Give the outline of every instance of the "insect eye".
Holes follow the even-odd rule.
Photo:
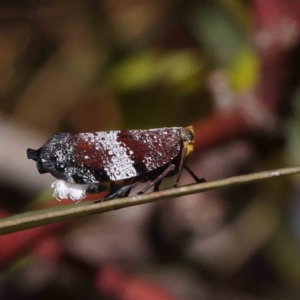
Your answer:
[[[191,131],[187,129],[182,129],[181,131],[181,135],[180,133],[182,141],[185,142],[192,143],[194,141],[195,137],[192,131]]]

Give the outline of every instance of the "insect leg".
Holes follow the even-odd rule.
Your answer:
[[[131,188],[128,188],[127,191],[125,191],[122,195],[122,197],[128,197],[130,193],[136,184],[132,184],[131,185],[130,184]]]
[[[185,157],[186,157],[187,152],[187,148],[185,147],[184,147],[181,153],[180,161],[179,166],[179,170],[175,181],[173,187],[177,187],[182,171],[182,170],[184,167],[197,183],[202,183],[207,181],[203,178],[198,178],[196,174],[188,167],[183,165]]]
[[[162,179],[171,171],[175,169],[175,165],[173,164],[171,164],[156,178],[138,193],[140,196],[140,194],[144,194],[147,191],[152,187],[154,186],[158,190],[159,185]]]
[[[154,186],[154,191],[153,189],[154,192],[159,191],[159,186],[161,185],[162,179],[161,180],[157,182]]]
[[[136,183],[125,186],[121,188],[116,191],[114,191],[106,196],[104,199],[103,199],[99,201],[104,201],[109,200],[120,197],[120,198],[128,196],[130,192],[135,185],[135,184]]]
[[[197,183],[202,183],[207,181],[203,178],[201,178],[197,177],[197,176],[188,166],[184,166],[184,167],[193,178]]]
[[[185,146],[182,150],[179,164],[178,172],[177,176],[173,185],[173,187],[177,187],[182,171],[183,167],[184,160],[186,156],[187,152],[187,148]]]

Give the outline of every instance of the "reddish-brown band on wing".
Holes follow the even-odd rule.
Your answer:
[[[137,176],[156,169],[166,164],[176,157],[179,153],[181,148],[180,128],[160,128],[149,130],[136,130],[116,131],[92,133],[83,133],[69,136],[71,143],[74,147],[74,152],[77,163],[93,169],[99,170],[104,169],[111,180],[121,180]]]

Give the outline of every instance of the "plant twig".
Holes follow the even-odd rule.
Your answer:
[[[67,220],[78,217],[115,210],[123,208],[156,201],[164,199],[182,196],[197,193],[229,186],[239,185],[261,180],[275,177],[300,173],[300,166],[295,167],[285,168],[280,169],[232,177],[215,181],[189,185],[148,194],[112,200],[104,202],[96,203],[90,201],[76,205],[59,206],[54,208],[35,211],[19,214],[0,220],[0,235],[6,234],[27,229]]]

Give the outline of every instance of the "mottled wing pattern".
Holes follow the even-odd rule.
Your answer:
[[[98,170],[104,170],[111,181],[121,180],[137,176],[155,169],[164,165],[177,156],[180,151],[180,141],[179,130],[176,128],[164,128],[162,129],[115,131],[92,133],[85,133],[79,134],[79,139],[76,146],[77,154],[77,161],[86,166]]]
[[[147,130],[137,130],[115,131],[73,134],[65,134],[63,133],[55,135],[45,144],[42,157],[47,161],[45,166],[47,169],[47,162],[50,173],[57,177],[71,182],[82,183],[97,183],[105,181],[114,181],[128,179],[148,172],[156,169],[168,163],[178,155],[181,147],[180,128],[174,127],[170,128],[162,128]]]

